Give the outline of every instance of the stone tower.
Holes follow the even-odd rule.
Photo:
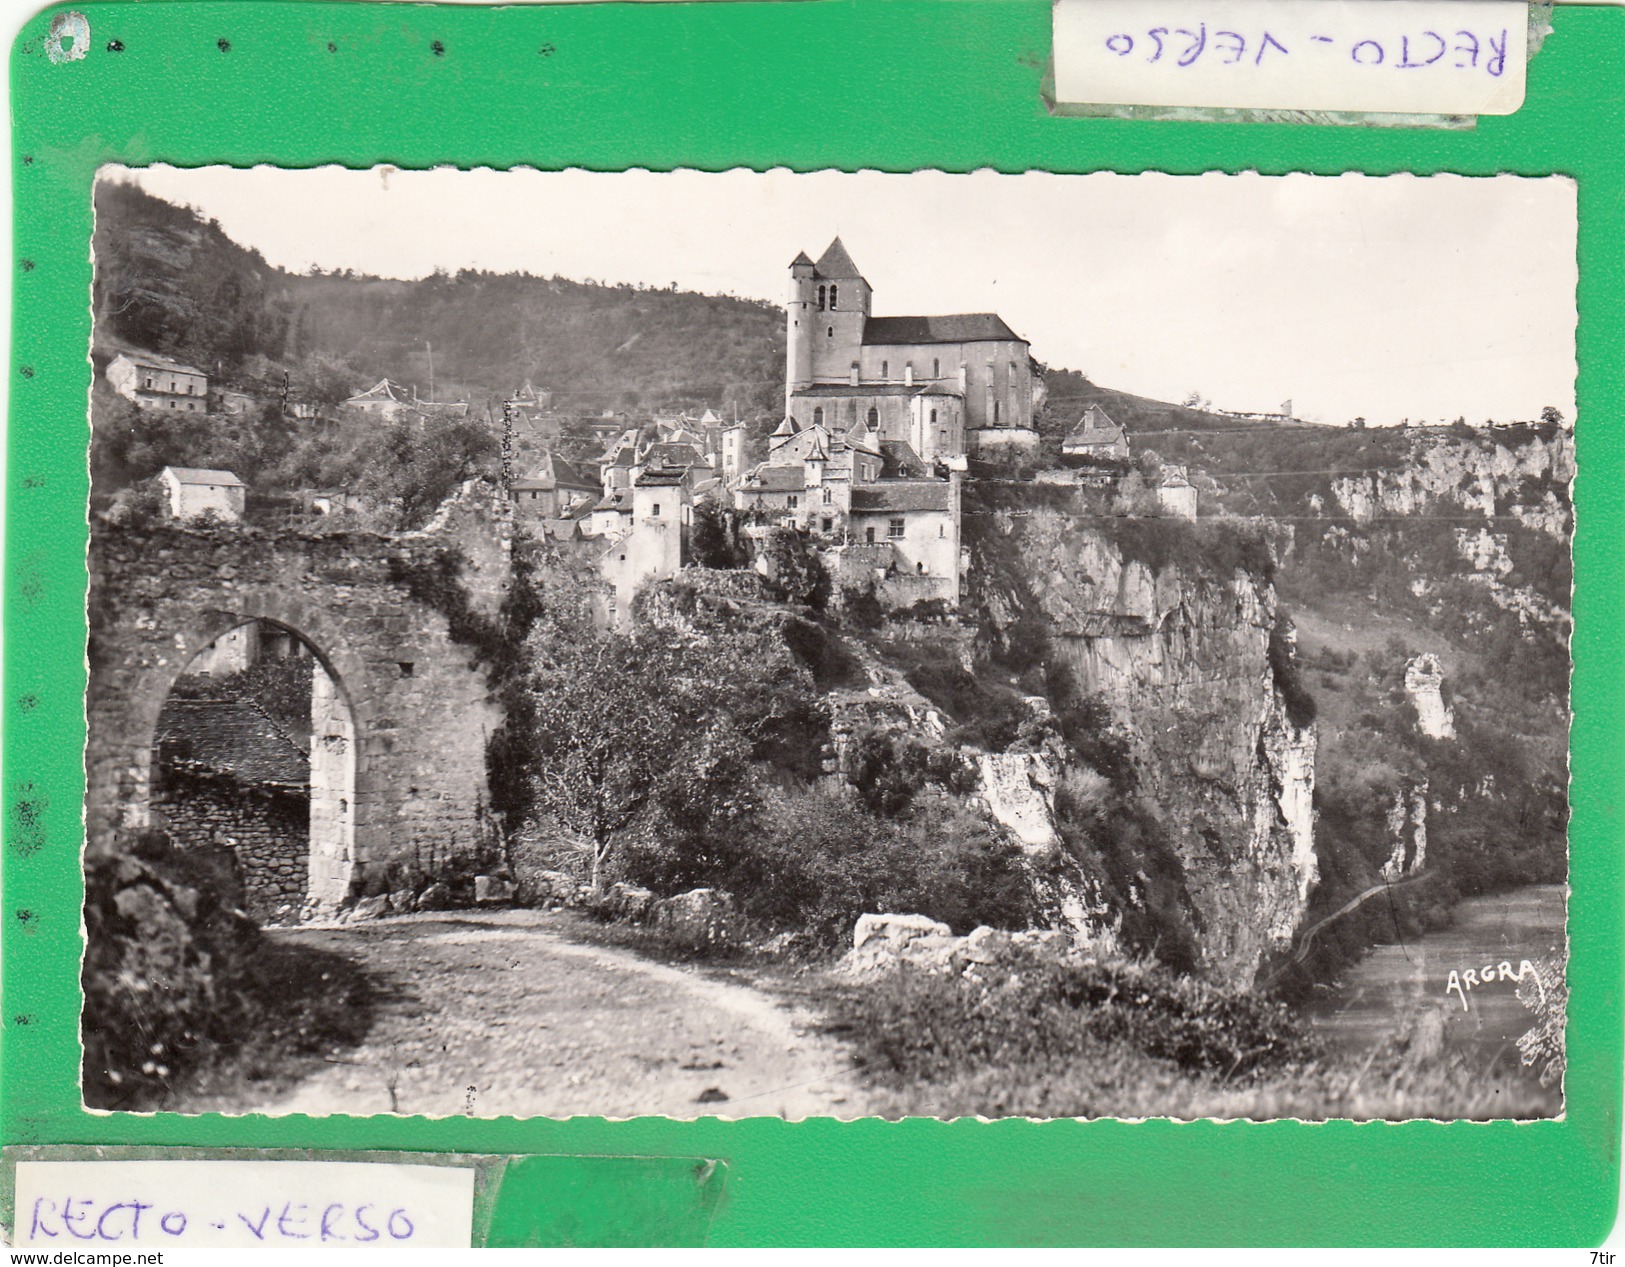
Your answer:
[[[786,414],[791,413],[790,393],[816,383],[848,383],[859,362],[865,323],[869,315],[872,291],[837,236],[815,264],[802,252],[790,265],[791,283],[786,312],[787,328]]]
[[[790,264],[790,288],[786,307],[787,337],[786,388],[785,416],[791,412],[790,394],[812,383],[812,340],[816,293],[815,266],[805,253],[801,251]]]

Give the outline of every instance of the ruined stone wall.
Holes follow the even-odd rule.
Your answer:
[[[244,788],[228,779],[194,777],[171,771],[154,801],[173,844],[184,852],[227,859],[232,873],[231,891],[218,896],[232,900],[260,924],[296,920],[306,899],[309,837],[309,798],[289,792]]]
[[[448,546],[480,561],[471,586],[477,601],[493,605],[505,581],[506,520],[482,520],[477,506],[444,517],[441,530],[394,538],[365,532],[299,535],[242,525],[94,524],[91,541],[87,713],[87,852],[93,856],[119,852],[128,833],[147,827],[157,716],[174,680],[198,651],[224,631],[254,618],[292,629],[312,647],[353,727],[353,799],[350,831],[312,839],[313,853],[332,850],[333,880],[322,896],[325,905],[404,886],[474,853],[487,833],[486,743],[501,717],[474,648],[451,637],[448,615],[415,585]]]

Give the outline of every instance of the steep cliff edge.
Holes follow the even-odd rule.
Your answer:
[[[966,520],[972,550],[971,611],[981,621],[986,652],[1007,664],[1038,658],[1048,679],[1072,697],[1096,702],[1126,753],[1135,795],[1175,865],[1111,877],[1128,902],[1174,904],[1188,913],[1198,971],[1232,985],[1250,984],[1264,958],[1287,947],[1304,914],[1316,872],[1313,833],[1315,728],[1304,703],[1278,675],[1289,671],[1290,642],[1270,579],[1274,544],[1255,530],[1079,515],[1050,498],[1051,505],[977,505]]]

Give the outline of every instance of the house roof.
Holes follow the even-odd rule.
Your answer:
[[[791,263],[791,267],[802,266],[813,266],[813,262],[804,251],[800,251]]]
[[[837,452],[846,449],[859,451],[876,456],[881,456],[878,437],[878,432],[869,430],[864,424],[858,424],[853,426],[842,435],[836,438],[835,447]]]
[[[1067,444],[1114,444],[1125,437],[1125,432],[1098,405],[1091,405],[1085,412],[1077,425],[1065,438]]]
[[[309,786],[309,754],[257,704],[239,699],[185,699],[171,697],[164,705],[157,728],[161,756],[171,765],[198,772],[229,775],[241,783],[287,787]]]
[[[879,449],[884,463],[883,478],[910,479],[930,476],[930,469],[907,441],[882,439],[879,443]]]
[[[660,467],[652,469],[645,469],[638,477],[636,482],[639,487],[677,486],[683,484],[687,475],[687,469],[680,467]]]
[[[789,492],[802,490],[806,485],[805,470],[799,462],[794,464],[778,465],[761,464],[748,474],[741,488],[741,492]]]
[[[645,467],[671,466],[684,468],[708,464],[700,450],[691,444],[666,441],[653,443],[644,452],[640,460]]]
[[[793,390],[792,396],[798,398],[829,398],[903,396],[937,396],[958,398],[961,394],[956,387],[945,387],[928,384],[873,383],[853,385],[849,383],[812,384],[811,386]]]
[[[787,415],[771,434],[771,438],[788,437],[794,436],[799,430],[799,426],[793,417]]]
[[[142,367],[207,377],[206,372],[188,364],[155,354],[128,352],[118,354],[133,364]]]
[[[560,487],[597,493],[601,490],[601,482],[595,473],[589,471],[581,464],[561,458],[554,454],[549,454],[557,482]]]
[[[352,395],[344,403],[367,400],[387,400],[402,402],[408,390],[384,378],[370,388]],[[397,390],[401,392],[400,396],[395,395]]]
[[[546,489],[559,488],[597,493],[601,491],[601,482],[596,476],[584,473],[578,465],[560,457],[550,451],[544,451],[539,462],[525,475],[513,481],[510,486],[515,489]]]
[[[926,480],[889,480],[854,487],[851,494],[851,511],[855,513],[870,513],[920,511],[951,511],[952,484],[947,480]]]
[[[997,314],[981,313],[932,316],[905,316],[871,317],[866,320],[863,335],[863,345],[892,345],[994,341],[1028,342],[1017,335]]]
[[[218,485],[240,487],[247,487],[234,473],[224,470],[178,467],[170,466],[164,468],[165,472],[173,474],[178,482],[184,485]]]
[[[862,279],[862,274],[850,256],[838,235],[816,262],[815,269],[818,276],[837,280],[854,279]]]

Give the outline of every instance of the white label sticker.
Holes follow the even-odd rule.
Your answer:
[[[226,1160],[21,1162],[17,1163],[15,1245],[74,1250],[152,1251],[167,1248],[309,1247],[314,1248],[469,1248],[471,1239],[474,1170],[468,1168],[363,1162]]]
[[[1054,89],[1058,103],[1469,115],[1511,114],[1522,105],[1525,90],[1527,7],[1515,0],[1054,0]]]

